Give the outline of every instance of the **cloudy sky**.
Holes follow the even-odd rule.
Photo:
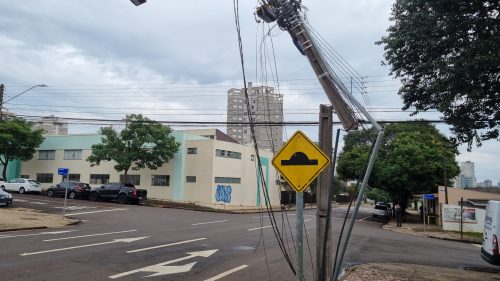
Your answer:
[[[37,84],[48,84],[45,88],[37,87],[6,103],[5,107],[10,111],[30,119],[48,115],[70,118],[70,133],[95,133],[100,124],[119,124],[127,113],[142,113],[152,119],[164,121],[226,121],[226,90],[243,87],[232,0],[189,0],[179,1],[151,0],[137,8],[128,0],[22,0],[24,1],[0,1],[0,82],[6,85],[6,100]],[[390,77],[388,68],[381,66],[383,48],[374,44],[385,32],[390,23],[389,17],[392,0],[302,0],[308,9],[307,18],[311,25],[333,49],[338,60],[344,59],[353,69],[339,74],[349,89],[353,81],[353,93],[379,120],[406,120],[411,118],[408,112],[401,112],[402,102],[397,94],[398,82]],[[319,104],[328,102],[305,57],[300,54],[291,42],[290,36],[272,25],[257,22],[253,14],[258,4],[256,0],[241,1],[239,8],[247,81],[260,85],[278,86],[284,95],[285,121],[316,121]],[[477,180],[492,179],[495,185],[500,179],[500,174],[496,164],[500,149],[498,142],[490,141],[468,153],[463,146],[457,161],[475,161]],[[300,128],[288,126],[287,136],[301,128],[313,139],[317,139],[317,127]],[[440,117],[437,112],[421,113],[415,117],[436,120]],[[436,125],[445,134],[450,134],[446,125]],[[366,93],[359,94],[360,84]],[[174,126],[174,130],[187,127]]]

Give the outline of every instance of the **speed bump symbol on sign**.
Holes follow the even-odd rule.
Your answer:
[[[303,132],[297,131],[276,155],[273,159],[272,164],[286,180],[295,191],[300,192],[306,189],[317,176],[327,167],[330,162],[329,157],[324,154]]]

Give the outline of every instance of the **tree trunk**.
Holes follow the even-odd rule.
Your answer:
[[[123,184],[127,183],[127,181],[128,169],[126,169],[125,171],[124,169],[124,173],[123,182],[122,181]]]
[[[8,159],[4,159],[4,161],[0,161],[0,163],[4,164],[3,165],[3,167],[2,176],[4,181],[7,181],[6,172],[9,160],[8,162]]]

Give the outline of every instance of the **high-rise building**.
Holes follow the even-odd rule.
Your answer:
[[[232,138],[243,144],[252,143],[250,125],[240,123],[247,123],[251,120],[257,123],[283,123],[283,98],[281,94],[274,93],[274,87],[260,86],[253,86],[250,81],[247,87],[251,116],[248,115],[244,89],[237,89],[233,88],[228,91],[227,102],[227,134]],[[279,125],[273,126],[256,124],[255,129],[256,140],[259,148],[277,152],[283,144],[283,126]]]
[[[461,188],[476,187],[477,185],[477,181],[475,175],[475,171],[474,162],[468,161],[461,163],[460,175],[461,183]]]
[[[36,129],[42,129],[44,130],[46,135],[67,135],[68,133],[68,122],[66,121],[62,121],[60,118],[53,115],[42,117],[38,120],[33,122],[33,128]]]

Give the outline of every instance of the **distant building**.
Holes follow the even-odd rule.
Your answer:
[[[488,188],[492,188],[493,186],[493,184],[491,180],[487,179],[483,181],[481,187]]]
[[[461,188],[467,188],[476,187],[477,185],[477,181],[475,175],[475,169],[474,162],[468,161],[461,163],[460,180]]]
[[[227,102],[227,134],[232,138],[243,144],[252,143],[250,126],[246,124],[230,124],[233,123],[247,123],[251,120],[257,123],[266,123],[270,122],[279,124],[283,122],[283,99],[282,95],[275,93],[273,87],[261,86],[252,86],[252,83],[248,83],[248,88],[247,88],[250,107],[250,118],[248,115],[244,89],[237,89],[233,88],[228,91]],[[254,127],[257,144],[259,148],[277,152],[283,144],[283,126],[279,125],[275,126],[266,126],[258,125]]]
[[[36,129],[42,129],[44,130],[46,135],[67,135],[68,133],[68,122],[64,121],[58,117],[57,117],[53,115],[49,116],[41,117],[39,120],[33,121],[33,128]]]

